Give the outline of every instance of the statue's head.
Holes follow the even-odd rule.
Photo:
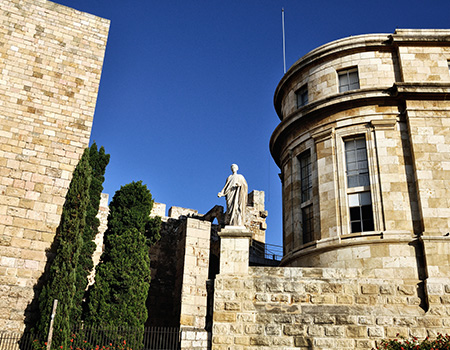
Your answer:
[[[231,171],[234,173],[236,173],[239,168],[237,164],[232,164],[231,167]]]

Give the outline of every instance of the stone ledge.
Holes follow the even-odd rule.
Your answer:
[[[224,238],[235,238],[233,237],[240,238],[244,238],[246,237],[251,238],[252,236],[252,232],[248,230],[245,226],[232,226],[226,225],[225,227],[218,232],[219,237]]]

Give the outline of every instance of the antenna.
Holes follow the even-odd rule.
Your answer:
[[[285,43],[285,31],[284,14],[284,8],[282,8],[282,24],[283,42],[283,61],[284,75],[286,72],[286,66]]]

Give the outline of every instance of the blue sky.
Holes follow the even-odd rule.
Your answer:
[[[140,180],[147,184],[156,202],[195,209],[204,214],[216,204],[225,205],[225,199],[216,197],[224,184],[232,163],[238,164],[249,185],[249,190],[265,190],[268,215],[267,243],[282,244],[281,185],[278,176],[279,170],[269,154],[269,139],[279,120],[273,108],[273,93],[283,74],[281,8],[285,8],[286,60],[288,68],[303,55],[322,44],[351,35],[374,33],[391,33],[397,28],[450,28],[450,1],[382,0],[378,1],[230,0],[56,0],[55,2],[111,20],[111,25],[91,137],[112,156],[107,169],[104,190],[111,198],[121,185]]]

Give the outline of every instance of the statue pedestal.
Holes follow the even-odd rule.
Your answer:
[[[252,232],[248,230],[245,226],[227,226],[220,230],[218,234],[220,238],[220,274],[244,275],[248,274],[249,260],[249,250],[250,240],[252,236]]]

